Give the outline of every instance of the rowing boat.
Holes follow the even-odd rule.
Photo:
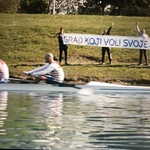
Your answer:
[[[102,93],[105,92],[113,92],[118,93],[123,92],[130,92],[128,93],[134,92],[139,93],[143,92],[150,93],[150,87],[144,86],[128,86],[115,84],[99,82],[96,82],[92,81],[94,82],[90,82],[87,84],[47,84],[43,82],[38,84],[30,83],[32,84],[20,83],[16,83],[0,84],[0,91],[48,91],[52,92],[56,91],[63,92],[78,92],[79,90],[88,89]],[[88,90],[85,90],[85,92],[88,92]]]
[[[58,85],[41,83],[37,84],[31,83],[32,84],[20,83],[22,84],[16,83],[9,83],[7,84],[0,84],[0,91],[4,90],[11,91],[67,91],[67,90],[71,91],[71,90],[75,91],[77,88],[72,87],[74,86],[70,87],[63,87]]]

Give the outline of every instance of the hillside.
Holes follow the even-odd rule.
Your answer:
[[[137,36],[135,28],[135,22],[137,21],[141,29],[145,28],[148,35],[150,35],[150,25],[149,27],[150,17],[132,17],[110,16],[98,16],[72,15],[39,15],[17,14],[0,14],[0,53],[1,51],[0,59],[4,60],[8,64],[10,71],[10,77],[26,78],[22,73],[23,71],[27,71],[40,66],[44,63],[44,57],[45,53],[50,52],[58,59],[58,43],[57,39],[55,35],[59,30],[60,26],[64,28],[66,33],[72,33],[95,34],[102,34],[103,30],[108,28],[113,21],[114,25],[111,31],[111,35],[130,36]],[[139,55],[139,51],[135,49],[129,49],[113,48],[111,49],[113,58],[112,65],[107,64],[108,60],[107,53],[106,56],[106,64],[101,66],[101,48],[99,47],[69,45],[68,59],[68,63],[71,65],[66,66],[62,64],[65,74],[65,80],[70,82],[77,83],[82,83],[87,82],[92,80],[97,81],[114,83],[131,84],[150,85],[150,66],[143,65],[138,67]],[[148,49],[148,56],[150,62],[150,52]]]

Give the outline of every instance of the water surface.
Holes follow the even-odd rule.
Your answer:
[[[106,93],[94,95],[79,95],[71,93],[62,93],[58,92],[52,93],[48,92],[43,93],[37,92],[15,92],[0,91],[0,148],[19,149],[36,149],[65,150],[137,150],[150,150],[150,93]]]

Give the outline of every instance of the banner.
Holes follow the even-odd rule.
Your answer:
[[[64,33],[63,36],[63,40],[64,44],[71,44],[78,45],[91,46],[108,47],[124,48],[139,49],[150,49],[150,38],[145,38],[145,39],[141,37],[137,37],[121,36],[100,35],[82,34],[74,34]]]

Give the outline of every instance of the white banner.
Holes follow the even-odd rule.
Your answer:
[[[124,48],[139,49],[150,49],[150,38],[147,38],[145,39],[141,37],[137,37],[121,36],[99,35],[83,34],[73,34],[65,33],[63,36],[63,40],[64,44],[69,44],[80,45],[91,46],[108,47]]]

